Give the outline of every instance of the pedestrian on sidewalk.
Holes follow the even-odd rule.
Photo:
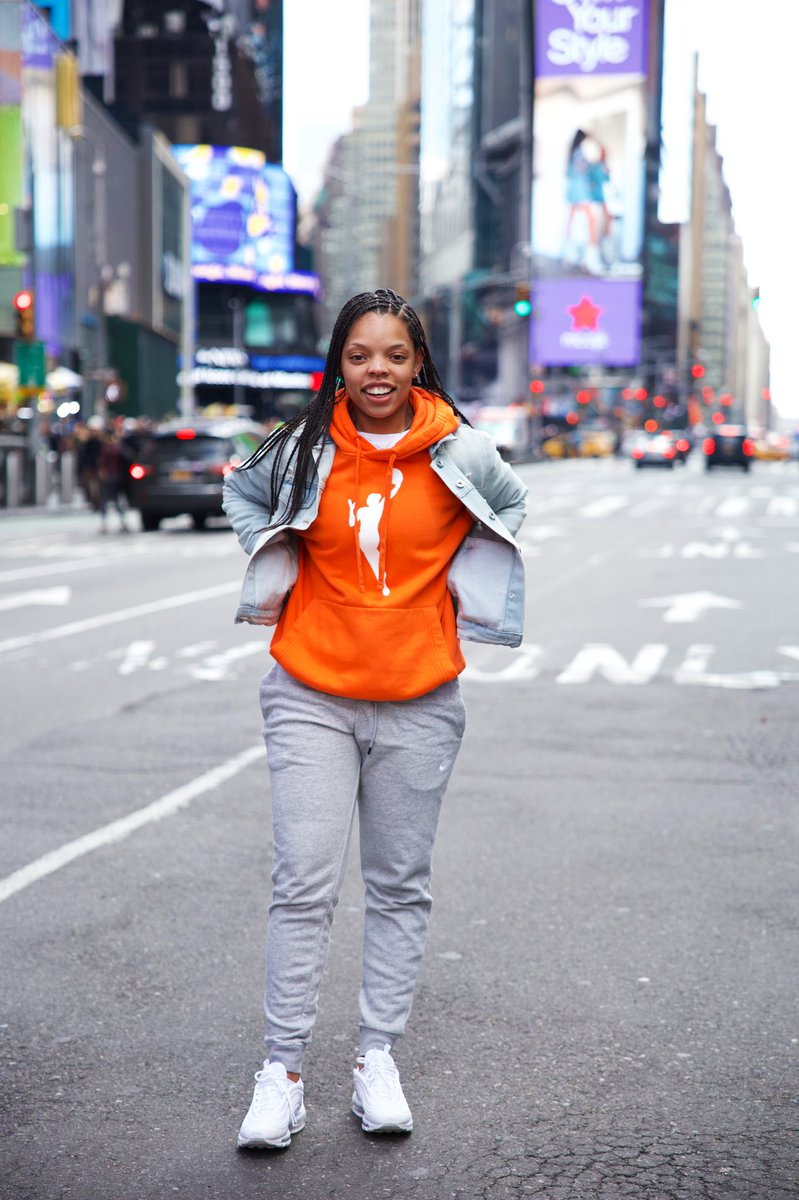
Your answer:
[[[104,431],[98,463],[98,474],[100,489],[100,499],[101,533],[107,533],[107,516],[109,507],[114,507],[118,516],[120,532],[129,533],[130,529],[124,518],[127,510],[126,489],[126,481],[128,462],[123,450],[120,437],[116,430],[111,429]]]
[[[411,1132],[412,1118],[391,1052],[406,1026],[428,928],[432,853],[440,807],[463,736],[466,718],[457,677],[465,666],[460,637],[517,647],[522,635],[524,572],[514,536],[524,517],[526,488],[487,435],[472,429],[443,387],[416,311],[394,291],[381,289],[350,298],[335,322],[320,391],[304,411],[272,432],[256,453],[226,478],[224,508],[250,560],[236,621],[276,626],[271,649],[277,665],[263,678],[260,695],[271,779],[274,845],[265,999],[267,1055],[237,1141],[241,1147],[283,1148],[304,1125],[303,1059],[317,1014],[317,997],[357,805],[365,910],[360,1017],[360,1052],[353,1071],[352,1109],[367,1132]]]

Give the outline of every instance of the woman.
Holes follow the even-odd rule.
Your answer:
[[[465,423],[441,384],[416,313],[397,293],[381,289],[347,301],[335,323],[320,392],[302,413],[271,434],[259,450],[226,479],[224,507],[250,560],[236,620],[276,626],[271,652],[277,664],[262,682],[261,699],[272,788],[274,847],[265,999],[267,1056],[237,1142],[243,1147],[282,1148],[305,1124],[301,1065],[317,1012],[317,995],[357,804],[366,906],[360,1008],[360,1054],[354,1067],[352,1108],[367,1132],[410,1132],[413,1122],[390,1050],[405,1027],[428,928],[432,852],[440,805],[462,738],[466,719],[457,677],[465,665],[458,636],[513,646],[521,641],[524,573],[513,535],[523,520],[526,489],[488,439]]]

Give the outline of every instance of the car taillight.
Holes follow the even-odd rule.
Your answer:
[[[743,453],[748,456],[754,455],[754,443],[750,438],[745,438],[743,442]]]
[[[676,448],[672,446],[668,446],[663,452],[665,458],[670,459],[676,457]]]
[[[184,428],[177,430],[175,437],[180,440],[194,440],[197,436],[196,430],[189,428]]]
[[[676,449],[681,452],[685,452],[689,450],[690,444],[687,440],[683,439],[679,439],[676,444]]]
[[[712,455],[716,449],[716,443],[714,438],[709,437],[704,439],[703,446],[703,450],[706,455]]]
[[[235,469],[236,463],[232,462],[227,462],[223,463],[216,463],[208,465],[208,471],[210,474],[219,475],[226,477]]]
[[[644,456],[644,451],[639,448],[635,448],[632,452],[631,456],[635,459],[642,459]]]
[[[135,463],[130,466],[129,471],[130,476],[135,480],[140,480],[152,473],[152,468],[138,463]]]

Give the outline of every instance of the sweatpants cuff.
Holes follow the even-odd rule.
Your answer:
[[[267,1042],[267,1061],[271,1063],[279,1062],[283,1064],[287,1072],[302,1074],[304,1046],[294,1044],[284,1045],[271,1045]]]
[[[397,1039],[397,1035],[385,1033],[385,1032],[369,1028],[360,1027],[360,1054],[365,1055],[369,1050],[374,1049],[384,1050],[387,1044],[391,1049]]]

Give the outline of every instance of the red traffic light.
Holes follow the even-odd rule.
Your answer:
[[[691,373],[694,379],[700,379],[704,377],[706,373],[706,370],[704,366],[700,364],[694,364],[691,368]]]
[[[14,305],[18,312],[25,312],[33,307],[34,299],[33,295],[30,291],[24,290],[15,295],[13,301]]]

